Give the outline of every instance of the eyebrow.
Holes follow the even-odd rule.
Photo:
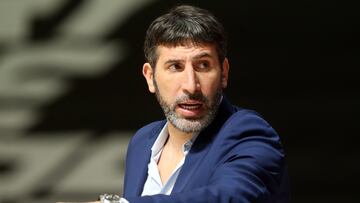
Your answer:
[[[194,59],[198,59],[202,58],[207,57],[211,58],[211,54],[210,54],[207,52],[203,52],[193,57]]]
[[[166,61],[165,60],[165,64],[170,64],[179,63],[185,60],[179,59],[170,59]]]
[[[193,59],[209,58],[211,58],[211,54],[210,54],[207,52],[203,52],[199,54],[194,56]],[[182,62],[185,60],[181,59],[170,59],[166,61],[165,60],[165,64],[170,64]]]

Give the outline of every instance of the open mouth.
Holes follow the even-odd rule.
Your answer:
[[[202,113],[204,109],[203,110],[203,106],[204,104],[202,102],[193,100],[190,100],[180,103],[177,105],[178,109],[178,113],[184,117],[189,118],[195,118],[199,117]]]
[[[201,108],[202,106],[202,104],[200,103],[182,103],[178,105],[180,108],[188,110],[196,110]]]

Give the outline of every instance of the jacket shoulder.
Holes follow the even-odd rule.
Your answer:
[[[234,106],[234,113],[228,118],[226,123],[236,127],[257,127],[261,128],[264,127],[269,128],[267,127],[272,128],[270,124],[264,119],[262,115],[255,111],[254,110],[242,108]],[[243,123],[240,126],[235,124],[236,123]]]

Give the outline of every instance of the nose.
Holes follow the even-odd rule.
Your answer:
[[[198,77],[196,72],[192,66],[193,65],[188,65],[185,69],[183,73],[184,73],[184,78],[182,82],[183,91],[186,93],[191,94],[197,93],[195,92],[200,91],[200,85]]]

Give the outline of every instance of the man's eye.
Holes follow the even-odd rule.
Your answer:
[[[169,69],[172,71],[178,71],[182,69],[182,67],[178,64],[171,64],[173,65],[169,66]]]
[[[198,68],[202,70],[207,69],[211,68],[210,67],[210,63],[208,62],[202,62],[198,64]]]

